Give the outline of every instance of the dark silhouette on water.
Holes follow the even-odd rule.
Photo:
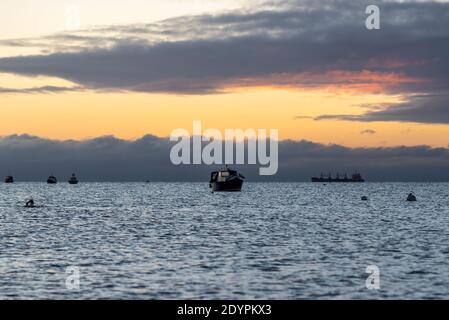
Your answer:
[[[240,174],[235,170],[229,169],[226,165],[225,169],[219,171],[215,171],[211,173],[210,186],[213,192],[240,192],[245,178],[244,176]]]
[[[14,179],[13,176],[9,176],[5,177],[5,178],[4,182],[7,183],[14,183]]]
[[[412,202],[416,202],[417,200],[416,196],[412,193],[410,193],[407,198],[407,201]]]
[[[25,205],[26,208],[34,208],[35,206],[35,204],[33,199],[31,199],[27,201]]]
[[[56,184],[57,182],[57,181],[56,177],[52,176],[51,176],[47,179],[47,183],[50,184]]]
[[[312,177],[311,180],[313,182],[318,182],[323,183],[327,182],[334,183],[332,182],[343,183],[358,183],[365,182],[360,173],[354,173],[349,179],[346,173],[343,177],[340,177],[340,176],[339,172],[334,179],[330,173],[327,176],[322,173],[321,173],[320,177]]]
[[[78,180],[74,172],[68,182],[70,183],[68,184],[74,185],[78,184],[79,181]]]
[[[363,201],[368,201],[368,197],[366,196],[362,196],[361,199]]]

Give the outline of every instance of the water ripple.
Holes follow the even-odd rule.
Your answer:
[[[244,192],[235,194],[210,194],[206,184],[168,183],[141,184],[137,183],[87,183],[76,186],[16,183],[12,185],[0,185],[0,298],[9,299],[250,299],[374,299],[383,298],[392,299],[449,298],[449,232],[449,191],[448,184],[394,184],[330,185],[290,183],[246,184]],[[365,267],[376,264],[381,270],[381,290],[373,291],[365,289]],[[80,291],[71,291],[66,288],[67,266],[80,267]],[[23,207],[25,200],[32,197],[41,207],[29,210]],[[404,199],[411,189],[416,192],[419,202],[407,203]],[[370,196],[368,202],[359,201],[362,195]]]

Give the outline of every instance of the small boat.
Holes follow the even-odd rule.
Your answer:
[[[240,192],[242,188],[245,177],[240,174],[235,170],[231,170],[226,165],[225,169],[218,171],[212,172],[209,186],[212,190],[212,192]]]
[[[5,177],[5,178],[4,182],[10,184],[10,183],[14,183],[14,179],[13,176],[9,176]]]
[[[361,199],[363,201],[368,201],[368,197],[366,196],[362,196]]]
[[[68,182],[70,183],[68,184],[74,185],[78,184],[79,181],[78,180],[75,174],[73,173]]]
[[[53,176],[51,176],[47,179],[47,183],[50,184],[57,184],[57,178]]]
[[[416,196],[412,193],[410,193],[407,198],[407,201],[410,202],[416,202],[417,200]]]

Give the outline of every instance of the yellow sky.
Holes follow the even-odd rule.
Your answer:
[[[448,126],[410,124],[406,123],[367,123],[336,121],[315,121],[306,117],[313,117],[323,114],[360,114],[366,110],[359,105],[400,102],[402,97],[373,94],[330,93],[318,90],[296,91],[265,88],[240,89],[238,93],[189,96],[160,94],[96,92],[90,91],[52,94],[0,94],[0,116],[2,120],[0,135],[23,133],[58,139],[81,139],[111,134],[122,138],[133,139],[149,133],[160,136],[168,136],[173,129],[184,128],[191,130],[193,120],[202,120],[204,128],[216,128],[223,131],[227,128],[254,128],[279,129],[280,139],[304,139],[324,143],[335,143],[350,146],[382,146],[428,144],[436,146],[447,146]],[[47,78],[38,78],[14,77],[2,74],[0,78],[0,86],[16,87],[33,87],[40,83],[69,86],[70,82]],[[376,134],[360,134],[366,130],[375,130]]]

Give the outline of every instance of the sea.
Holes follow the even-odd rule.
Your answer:
[[[211,193],[207,183],[82,183],[78,185],[33,183],[0,184],[0,299],[238,299],[449,299],[449,183],[375,183],[353,184],[272,183],[245,183],[242,193]],[[415,192],[418,202],[406,202],[409,192]],[[24,203],[32,197],[37,208],[25,208]],[[361,201],[361,196],[367,196],[369,201]]]

